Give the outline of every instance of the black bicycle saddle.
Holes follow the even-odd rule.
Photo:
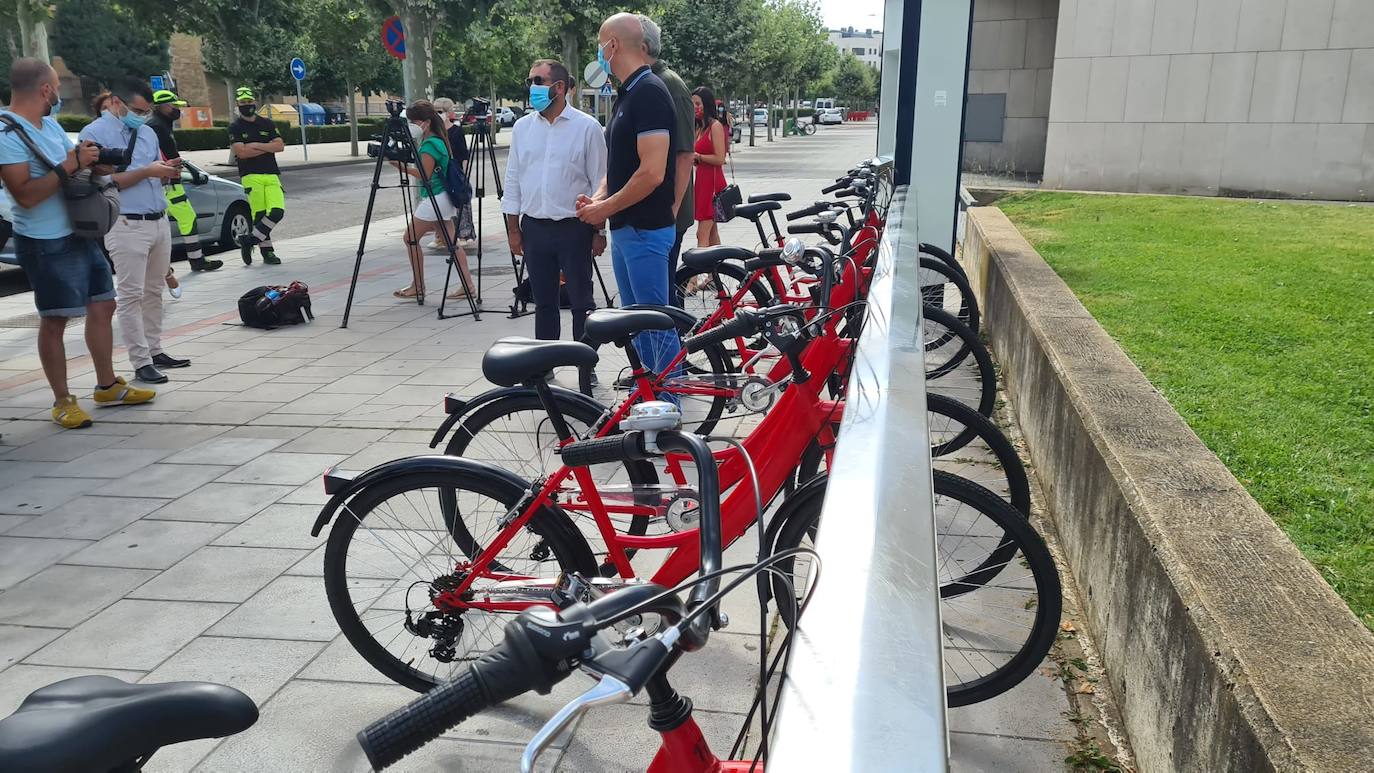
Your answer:
[[[499,386],[512,386],[540,378],[552,368],[566,366],[591,367],[597,364],[599,357],[595,349],[583,343],[570,341],[536,340],[519,337],[508,337],[497,340],[485,353],[481,362],[482,371],[487,380]]]
[[[9,773],[96,773],[126,766],[168,745],[204,738],[218,738],[238,733],[255,724],[259,712],[252,700],[238,690],[222,685],[200,682],[176,682],[156,684],[130,684],[112,677],[91,675],[65,679],[32,692],[13,714],[0,721],[0,769]]]

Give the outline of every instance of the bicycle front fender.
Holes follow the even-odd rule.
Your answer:
[[[506,482],[523,490],[530,489],[530,483],[507,470],[484,462],[444,455],[425,455],[403,458],[389,461],[358,474],[336,472],[333,468],[325,472],[324,481],[326,492],[331,495],[311,529],[311,536],[318,537],[323,528],[329,524],[342,506],[361,491],[380,482],[413,473],[479,473],[501,478]]]

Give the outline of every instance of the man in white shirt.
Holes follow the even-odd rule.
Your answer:
[[[564,65],[551,59],[536,60],[529,72],[530,104],[538,111],[521,117],[514,125],[505,178],[505,194],[502,200],[512,254],[523,255],[536,307],[535,337],[552,341],[561,337],[559,275],[564,275],[572,309],[573,339],[581,339],[586,315],[593,309],[592,260],[606,249],[605,232],[578,220],[575,205],[579,195],[592,195],[606,174],[606,146],[600,123],[566,101],[574,82]]]
[[[116,272],[117,316],[137,379],[146,383],[165,383],[169,379],[159,369],[187,367],[190,360],[176,358],[162,351],[163,289],[170,263],[171,237],[166,214],[167,201],[163,191],[163,180],[180,179],[179,158],[172,163],[163,163],[155,131],[144,125],[152,113],[152,92],[147,83],[130,79],[110,93],[97,97],[95,107],[100,116],[81,130],[80,137],[108,148],[131,149],[127,166],[112,176],[120,191],[120,216],[104,239]]]

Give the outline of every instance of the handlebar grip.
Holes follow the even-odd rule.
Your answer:
[[[708,346],[726,341],[733,338],[749,335],[755,331],[756,321],[751,317],[741,314],[737,315],[719,326],[709,329],[686,340],[684,344],[689,352],[700,351]]]
[[[452,681],[437,686],[419,698],[372,723],[357,734],[357,740],[374,769],[381,770],[394,764],[451,728],[487,708],[489,704],[478,678],[472,668],[468,668]]]
[[[796,225],[789,225],[787,229],[789,234],[808,234],[829,235],[829,228],[825,224],[819,223],[805,223]]]
[[[852,187],[847,187],[834,193],[837,198],[854,196],[855,197],[864,195]]]
[[[830,205],[826,202],[820,202],[808,207],[786,214],[786,220],[790,222],[801,218],[813,216],[827,210]]]
[[[648,456],[643,447],[643,435],[636,431],[622,434],[571,442],[560,448],[559,453],[564,464],[568,466],[588,466],[596,464],[644,459]]]
[[[850,184],[848,179],[843,179],[834,184],[822,189],[821,194],[828,194],[846,187]]]

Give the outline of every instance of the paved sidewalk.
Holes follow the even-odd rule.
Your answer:
[[[372,224],[349,329],[339,328],[360,227],[277,243],[283,266],[230,264],[217,273],[183,276],[184,298],[168,304],[166,349],[195,363],[173,372],[152,405],[101,410],[88,431],[62,431],[48,419],[49,394],[38,367],[33,328],[0,328],[0,714],[8,714],[32,689],[72,675],[102,673],[145,683],[198,678],[231,684],[248,693],[261,707],[261,720],[241,736],[164,748],[147,768],[156,771],[341,771],[367,768],[353,737],[362,727],[414,697],[368,667],[339,635],[320,581],[324,539],[308,534],[324,498],[319,475],[330,465],[359,470],[393,458],[422,453],[443,415],[440,400],[446,391],[470,396],[483,389],[480,355],[498,336],[532,334],[533,319],[504,316],[513,281],[495,200],[487,201],[483,319],[435,319],[435,307],[397,301],[390,292],[409,283],[399,218]],[[1037,674],[1012,693],[980,706],[953,711],[955,767],[960,770],[1061,770],[1073,726],[1060,715],[1068,705],[1056,680]],[[727,603],[734,624],[676,669],[676,684],[697,703],[696,717],[719,754],[728,750],[750,704],[757,665],[757,614],[749,585]],[[400,770],[514,770],[524,743],[554,710],[588,684],[573,676],[549,696],[525,696],[473,719],[396,768]],[[808,203],[824,181],[872,151],[874,131],[861,125],[767,145],[742,153],[736,167],[745,191],[787,190]],[[576,771],[644,769],[656,747],[642,702],[598,709],[543,759],[543,768]],[[237,326],[236,298],[253,285],[309,282],[317,316],[313,323],[266,333]],[[67,336],[73,384],[84,401],[93,377],[77,325]],[[32,312],[31,295],[0,300],[0,320]],[[432,256],[427,280],[434,299],[443,283],[443,263]],[[753,243],[749,225],[726,227],[725,242]],[[731,553],[742,560],[755,548],[750,534]],[[610,361],[599,370],[604,385],[617,375]]]

